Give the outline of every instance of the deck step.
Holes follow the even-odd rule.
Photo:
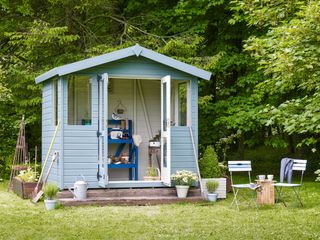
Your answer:
[[[131,205],[140,206],[150,205],[169,204],[173,203],[196,202],[202,202],[204,199],[200,196],[194,196],[188,197],[184,199],[178,198],[175,196],[148,196],[150,197],[145,196],[141,197],[135,196],[133,197],[90,197],[85,200],[76,200],[72,198],[60,198],[59,201],[61,205],[66,206],[86,206],[90,205],[101,206],[111,205],[124,206],[133,206]]]
[[[177,196],[175,188],[147,188],[149,189],[143,188],[140,189],[134,188],[130,189],[89,189],[87,193],[87,197],[90,198],[97,198],[101,197],[108,198],[116,198],[137,197],[175,197]],[[73,196],[71,192],[67,190],[65,190],[58,193],[58,198],[64,198],[62,199],[69,198],[73,198]],[[189,189],[188,196],[193,197],[201,196],[201,192],[200,189],[196,188],[191,188],[193,189]]]

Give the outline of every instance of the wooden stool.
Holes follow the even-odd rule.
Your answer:
[[[262,205],[274,205],[275,203],[275,193],[273,183],[276,181],[272,181],[265,179],[267,180],[256,180],[257,184],[260,185],[260,191],[257,191],[257,204]]]

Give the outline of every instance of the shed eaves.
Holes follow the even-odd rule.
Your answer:
[[[105,54],[95,57],[79,61],[69,64],[54,68],[37,77],[36,77],[35,81],[37,84],[42,82],[55,76],[61,76],[76,72],[108,63],[129,57],[134,55],[138,57],[141,56],[154,61],[160,63],[189,74],[198,77],[202,79],[209,80],[211,76],[210,72],[200,69],[196,67],[179,61],[164,55],[140,46],[137,43],[137,45],[116,51]]]

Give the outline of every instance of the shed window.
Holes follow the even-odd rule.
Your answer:
[[[187,86],[187,82],[183,82],[178,84],[178,116],[179,126],[186,126],[187,124]]]
[[[68,80],[68,125],[91,125],[92,119],[92,113],[91,115],[92,110],[91,105],[92,101],[91,94],[91,82],[90,77],[86,76],[70,76]]]

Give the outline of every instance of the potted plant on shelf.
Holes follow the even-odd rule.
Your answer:
[[[47,210],[52,210],[56,208],[57,202],[56,196],[59,189],[58,188],[56,184],[52,183],[48,183],[45,187],[44,192],[45,198],[44,203],[45,201],[45,206]]]
[[[218,195],[218,194],[214,192],[216,191],[219,185],[219,182],[215,180],[210,180],[206,182],[206,186],[208,194],[207,193],[208,200],[212,202],[216,202]]]
[[[193,185],[197,180],[196,174],[194,172],[185,170],[181,170],[183,171],[178,171],[174,174],[173,174],[171,179],[175,184],[178,198],[186,198],[187,196],[188,191],[189,187]]]
[[[213,146],[208,146],[205,151],[203,157],[199,160],[199,164],[202,186],[205,186],[207,181],[218,181],[219,183],[218,187],[215,191],[219,193],[219,198],[226,198],[226,178],[222,177],[221,168],[218,161],[218,157]],[[204,187],[204,194],[208,195],[207,194],[207,190],[206,187]]]
[[[146,181],[151,181],[160,180],[160,170],[157,168],[153,167],[149,167],[147,171],[147,176],[145,176],[142,178]]]

